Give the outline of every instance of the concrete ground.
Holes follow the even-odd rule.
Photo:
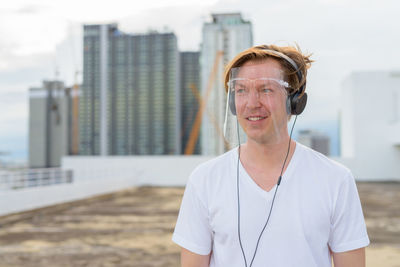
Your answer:
[[[79,201],[12,215],[0,217],[0,267],[27,266],[50,266],[54,267],[69,266],[115,266],[162,267],[179,266],[179,248],[171,242],[171,238],[184,188],[141,187]],[[400,183],[357,183],[364,211],[371,243],[367,250],[367,267],[400,267]]]

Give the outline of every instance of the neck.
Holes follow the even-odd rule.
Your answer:
[[[289,140],[289,136],[285,134],[285,136],[278,141],[279,142],[261,144],[256,142],[253,140],[248,140],[241,148],[241,159],[249,164],[263,168],[267,168],[272,169],[280,167],[281,168],[284,162],[286,155],[288,152]],[[290,149],[288,157],[285,166],[286,167],[295,149],[295,142],[292,140],[290,140]]]

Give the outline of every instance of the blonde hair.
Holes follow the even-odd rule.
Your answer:
[[[232,68],[240,67],[249,61],[259,61],[261,62],[271,58],[279,62],[284,72],[285,77],[290,86],[288,89],[288,94],[292,94],[297,91],[306,83],[307,69],[309,69],[313,60],[310,59],[311,54],[306,55],[302,53],[298,45],[296,47],[292,46],[281,47],[273,45],[258,45],[260,46],[255,46],[241,52],[232,60],[228,64],[225,69],[225,89],[228,90],[228,86],[227,86]],[[276,51],[285,55],[292,59],[297,65],[298,69],[295,69],[293,65],[283,58],[269,50]],[[302,79],[299,81],[297,73],[300,70]]]

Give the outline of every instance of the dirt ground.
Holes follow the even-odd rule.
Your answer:
[[[179,266],[179,248],[171,242],[171,238],[184,188],[141,187],[79,201],[12,215],[0,217],[0,267],[24,266],[28,267],[45,266],[60,267],[69,266],[111,266],[166,267]],[[364,211],[371,243],[367,250],[367,267],[400,267],[400,183],[357,183]]]

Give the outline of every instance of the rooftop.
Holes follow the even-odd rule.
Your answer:
[[[0,217],[0,266],[138,266],[142,267],[151,266],[179,266],[179,247],[173,244],[171,239],[184,189],[179,187],[139,187],[83,200],[11,215]],[[361,182],[358,186],[370,237],[372,245],[367,250],[367,266],[378,266],[383,267],[396,266],[400,258],[400,183],[371,183]]]

